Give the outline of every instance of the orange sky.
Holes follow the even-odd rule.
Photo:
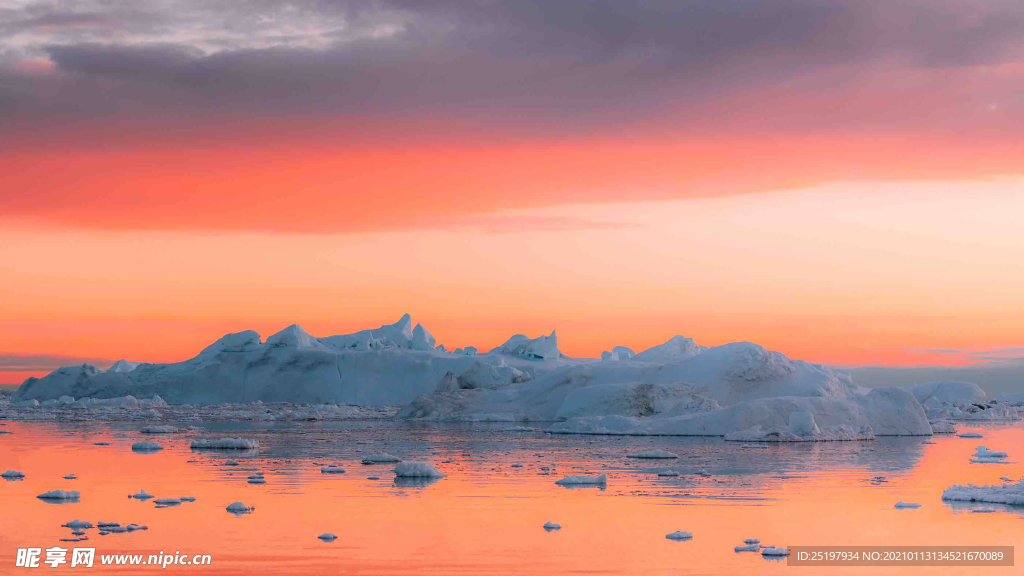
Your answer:
[[[1023,238],[1016,216],[1024,212],[1024,179],[1006,178],[971,182],[840,183],[801,190],[689,200],[579,205],[509,210],[486,216],[501,225],[466,223],[419,230],[329,234],[64,229],[23,222],[0,231],[0,243],[12,248],[2,264],[6,280],[0,288],[0,350],[17,354],[46,353],[98,358],[170,361],[188,358],[223,333],[252,328],[267,336],[295,321],[317,336],[348,332],[393,321],[408,311],[449,347],[475,345],[485,350],[517,332],[535,335],[557,328],[564,353],[590,357],[621,343],[641,350],[679,333],[709,345],[751,340],[798,358],[828,363],[913,365],[963,363],[960,357],[912,351],[936,348],[1001,348],[1019,343],[1024,317],[1009,312],[1020,308],[1024,271],[1017,265]],[[9,372],[12,383],[26,374]]]

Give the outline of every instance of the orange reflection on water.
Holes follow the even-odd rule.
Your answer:
[[[786,562],[769,562],[752,553],[734,553],[732,547],[753,536],[774,545],[1021,545],[1021,510],[979,514],[954,510],[939,500],[942,490],[955,482],[1000,483],[999,476],[1021,477],[1022,465],[970,465],[969,456],[979,442],[1011,453],[1024,444],[1024,430],[1019,426],[990,429],[982,441],[936,436],[934,445],[920,445],[921,438],[745,450],[720,439],[569,437],[452,431],[435,432],[397,426],[365,432],[300,425],[283,432],[257,432],[264,449],[257,455],[194,452],[183,435],[155,437],[166,449],[153,455],[130,452],[138,426],[8,422],[0,439],[0,468],[23,470],[26,480],[0,483],[0,503],[6,521],[0,529],[0,573],[12,572],[17,547],[95,546],[98,554],[175,552],[212,555],[211,567],[167,567],[174,573],[317,573],[329,571],[354,574],[483,573],[779,574],[787,570]],[[424,487],[395,487],[390,465],[360,466],[363,454],[383,448],[436,464],[448,477]],[[89,529],[87,543],[59,543],[71,533],[60,525],[73,519],[145,524],[150,530],[102,536]],[[608,489],[564,489],[553,483],[564,474],[608,472]],[[677,462],[640,462],[623,457],[640,446],[668,449],[681,455]],[[163,509],[127,496],[141,489],[160,497],[196,496],[197,501]],[[47,504],[34,496],[54,488],[79,490],[83,495],[78,503]],[[898,568],[806,568],[803,574],[889,574]],[[150,573],[158,567],[93,568],[96,573]],[[236,500],[255,507],[254,513],[236,517],[223,509]],[[970,574],[980,568],[928,568],[928,574]],[[345,475],[321,475],[319,465],[337,463],[348,469]],[[692,531],[693,541],[673,542],[663,537],[674,530]],[[245,478],[257,469],[266,473],[266,485],[249,485]],[[659,478],[651,473],[664,467],[681,470],[680,478]],[[896,500],[921,502],[920,510],[893,510]],[[984,568],[985,575],[1020,573],[1017,568]],[[322,543],[315,537],[326,531],[339,535],[333,543]],[[540,527],[550,519],[563,529],[548,533]],[[692,475],[696,467],[708,468],[709,479]],[[67,566],[40,571],[77,573]],[[552,475],[542,475],[541,465],[558,468]],[[237,467],[223,465],[231,457],[241,462]],[[886,482],[868,481],[881,474]]]

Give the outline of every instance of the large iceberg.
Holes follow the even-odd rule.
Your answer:
[[[264,340],[253,330],[224,335],[190,360],[168,364],[118,362],[107,371],[87,364],[61,368],[40,379],[29,377],[12,398],[10,409],[35,409],[110,411],[123,404],[147,410],[147,419],[159,419],[162,412],[175,413],[167,404],[230,404],[229,413],[257,420],[331,420],[376,406],[398,411],[397,418],[442,421],[498,422],[553,421],[550,433],[712,435],[747,441],[869,440],[875,436],[933,434],[931,423],[945,431],[952,420],[991,420],[1020,418],[1012,404],[988,399],[976,385],[965,383],[934,383],[907,389],[889,388],[867,389],[856,385],[847,372],[790,358],[746,341],[707,348],[681,335],[636,354],[625,346],[615,346],[602,360],[569,358],[559,351],[556,331],[534,338],[519,334],[485,354],[470,346],[448,353],[426,329],[406,314],[396,323],[342,335],[315,338],[298,325],[291,325]],[[270,409],[266,406],[310,404],[314,407]]]
[[[909,390],[897,388],[864,389],[854,384],[848,373],[796,360],[745,341],[706,349],[689,343],[689,339],[674,338],[657,349],[682,351],[683,359],[662,364],[638,360],[644,353],[627,360],[570,363],[522,383],[479,389],[440,385],[435,393],[419,397],[397,413],[399,418],[451,421],[511,420],[524,421],[557,421],[547,431],[551,433],[705,435],[785,441],[867,440],[880,435],[930,435],[932,431],[923,408]],[[665,358],[678,359],[681,354],[666,354]]]
[[[1021,420],[1019,409],[1009,403],[987,398],[986,393],[976,384],[968,382],[932,382],[914,385],[911,389],[915,397],[923,406],[934,428],[946,427],[942,423],[949,421],[988,421],[992,422]]]
[[[105,370],[88,364],[59,368],[45,377],[27,379],[13,396],[12,401],[57,401],[63,397],[85,403],[98,399],[159,396],[171,404],[204,404],[269,402],[307,403],[311,404],[338,403],[376,406],[406,404],[418,396],[435,391],[444,375],[451,372],[462,387],[473,388],[496,386],[527,380],[535,373],[544,371],[543,362],[500,354],[472,355],[449,353],[434,346],[435,339],[419,324],[413,330],[410,315],[404,315],[397,323],[345,335],[316,338],[294,324],[262,341],[259,334],[251,330],[226,335],[207,347],[191,360],[168,364],[139,364],[129,371],[129,364],[114,364],[118,368]],[[545,356],[548,344],[525,348]],[[529,372],[516,367],[516,363],[530,365]],[[550,343],[558,350],[552,334]]]

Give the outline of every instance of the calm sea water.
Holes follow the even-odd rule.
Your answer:
[[[754,448],[716,438],[643,438],[558,436],[507,430],[508,425],[419,426],[392,422],[310,423],[282,425],[210,424],[201,434],[140,435],[138,423],[35,423],[10,421],[0,428],[13,433],[0,435],[0,468],[24,471],[24,481],[0,481],[0,573],[13,573],[18,547],[91,546],[100,554],[131,553],[210,554],[211,566],[166,568],[173,573],[236,574],[282,573],[411,574],[781,574],[895,574],[898,568],[798,568],[732,549],[750,537],[775,545],[1012,545],[1024,554],[1024,509],[985,505],[996,513],[971,513],[972,506],[944,504],[940,492],[953,483],[1001,483],[1000,477],[1020,478],[1024,473],[1024,426],[988,426],[982,440],[937,435],[929,445],[921,438],[884,438],[871,442],[791,444]],[[447,477],[426,486],[396,484],[391,464],[361,466],[362,457],[379,451],[435,464]],[[61,543],[71,532],[60,525],[75,519],[145,524],[149,530],[102,536],[88,529],[88,542]],[[258,438],[262,448],[257,453],[190,451],[191,438],[227,435]],[[566,489],[553,483],[565,475],[608,473],[608,487]],[[42,573],[153,573],[157,566],[73,568],[36,567]],[[1010,464],[969,464],[970,455],[978,444],[1010,452]],[[920,574],[1022,574],[1017,568],[909,568]],[[196,502],[165,508],[127,497],[143,489],[159,497],[195,496]],[[50,504],[34,496],[55,488],[82,492],[78,502]],[[679,460],[647,461],[626,458],[629,453],[654,448],[676,452]],[[141,439],[156,440],[166,448],[154,454],[132,453],[130,443]],[[235,500],[255,507],[255,512],[237,517],[224,509]],[[694,533],[691,541],[669,541],[664,535],[679,529]],[[922,503],[920,510],[895,510],[897,500]],[[321,465],[344,466],[346,474],[321,474]],[[263,471],[267,484],[248,484],[247,476]],[[339,538],[327,544],[316,537],[330,531]],[[550,520],[563,528],[547,533],[541,525]],[[657,477],[661,470],[677,470],[679,477]]]

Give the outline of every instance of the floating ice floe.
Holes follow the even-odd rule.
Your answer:
[[[751,544],[747,544],[736,546],[734,548],[734,552],[756,552],[760,550],[760,545],[757,543],[753,543]]]
[[[921,504],[918,503],[906,502],[900,500],[893,506],[898,509],[910,509],[921,508]]]
[[[605,486],[607,483],[607,474],[601,474],[597,476],[580,475],[570,476],[566,476],[562,479],[555,482],[555,484],[563,486]]]
[[[224,466],[238,466],[239,462],[232,460],[228,460],[223,463]]]
[[[71,501],[78,500],[81,494],[77,491],[66,491],[59,489],[56,490],[51,490],[37,496],[37,498],[45,500],[66,501]]]
[[[101,535],[105,533],[125,533],[129,531],[127,527],[115,524],[107,527],[99,526]]]
[[[974,432],[966,432],[957,434],[958,437],[963,438],[983,438],[985,434]]]
[[[955,501],[980,502],[1024,506],[1024,479],[1014,484],[992,485],[977,486],[972,484],[964,485],[955,485],[945,490],[942,495],[942,500]]]
[[[131,444],[131,450],[137,452],[153,452],[165,449],[161,445],[155,442],[147,441],[141,441]]]
[[[77,476],[73,474],[68,474],[67,476],[66,474],[63,478],[67,480],[73,480],[77,479]]]
[[[670,471],[662,471],[657,474],[660,477],[675,477],[679,476],[679,472],[668,470]]]
[[[160,499],[153,500],[155,504],[161,506],[169,506],[180,505],[182,502],[180,498],[164,498]]]
[[[441,478],[445,475],[440,472],[437,468],[430,464],[425,462],[402,462],[397,464],[394,470],[397,477],[408,478]]]
[[[318,539],[327,542],[331,542],[337,539],[337,535],[330,533],[324,533],[320,535],[319,534]]]
[[[121,526],[116,522],[109,522],[99,521],[96,526],[101,529],[108,529]]]
[[[127,531],[132,532],[140,530],[148,530],[148,526],[142,525],[138,525],[133,523],[126,526]]]
[[[648,450],[626,455],[630,458],[643,459],[675,459],[679,457],[677,454],[663,450]]]
[[[226,507],[226,510],[234,514],[243,514],[252,512],[254,509],[254,507],[250,507],[241,502],[233,502]]]
[[[111,445],[107,442],[96,442],[92,444],[96,446],[108,446]]]
[[[141,433],[152,434],[170,434],[179,432],[179,429],[177,427],[166,425],[150,425],[142,428],[140,430]]]
[[[993,513],[997,512],[997,510],[992,508],[979,508],[977,509],[973,509],[972,508],[971,513]]]
[[[334,466],[327,466],[321,468],[321,473],[326,474],[340,474],[345,473],[345,469],[340,467]]]
[[[776,557],[789,556],[790,552],[788,548],[774,547],[770,546],[765,548],[761,552],[762,556],[772,556]]]
[[[370,476],[366,478],[369,480],[379,480],[380,478],[376,476]]]
[[[1005,452],[988,450],[986,446],[978,446],[975,453],[972,456],[971,463],[1005,463],[1004,461],[1009,455]]]
[[[393,455],[384,452],[380,453],[372,454],[362,459],[362,464],[369,465],[383,463],[396,463],[401,462],[401,459]]]
[[[148,493],[143,489],[137,493],[129,496],[134,499],[144,500],[149,499],[154,497],[154,495]]]
[[[687,531],[676,531],[666,535],[665,538],[672,540],[687,540],[692,539],[692,533]]]
[[[90,529],[94,527],[94,526],[91,522],[75,519],[61,526],[74,529]]]
[[[260,476],[250,476],[247,481],[250,484],[257,484],[259,485],[266,484],[266,481],[262,475]]]
[[[85,530],[75,529],[71,531],[72,536],[81,536],[85,535]]]
[[[0,473],[0,477],[7,479],[24,479],[26,475],[22,472],[17,470],[8,469],[8,470],[1,474]]]
[[[228,450],[251,450],[259,448],[259,443],[257,439],[235,438],[224,437],[219,439],[209,440],[202,439],[194,440],[190,443],[190,449]]]
[[[195,502],[196,498],[193,496],[183,496],[179,499],[183,502]]]
[[[547,531],[549,531],[560,530],[561,528],[560,524],[557,524],[550,521],[547,521],[543,526],[543,528]]]

